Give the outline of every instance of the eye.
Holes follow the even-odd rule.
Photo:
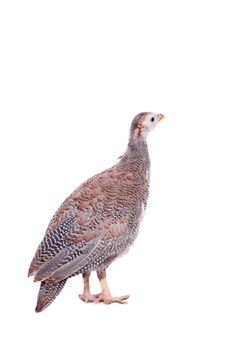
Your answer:
[[[151,122],[154,122],[154,117],[152,117],[151,120]]]

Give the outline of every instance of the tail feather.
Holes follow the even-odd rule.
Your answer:
[[[46,280],[41,282],[40,289],[38,295],[37,303],[35,311],[40,312],[47,308],[55,299],[59,294],[65,285],[67,280],[67,278],[56,283],[52,283],[50,280]]]

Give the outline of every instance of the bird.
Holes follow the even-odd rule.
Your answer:
[[[62,290],[69,278],[81,274],[83,278],[83,293],[79,295],[80,299],[85,302],[102,302],[106,304],[116,303],[125,304],[130,295],[125,295],[117,297],[112,296],[106,278],[106,270],[113,261],[127,252],[134,242],[138,234],[140,225],[146,208],[149,191],[150,171],[150,161],[147,142],[147,136],[164,117],[161,113],[143,112],[136,115],[131,123],[128,144],[125,152],[114,166],[88,179],[73,191],[69,197],[63,202],[52,218],[45,233],[43,240],[41,241],[29,267],[28,276],[34,276],[34,282],[41,282],[35,311],[40,312],[46,309],[54,300]],[[101,293],[93,295],[90,290],[90,275],[94,270],[97,274],[101,289]]]

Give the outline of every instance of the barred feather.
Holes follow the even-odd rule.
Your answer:
[[[68,279],[63,279],[65,280],[60,281],[57,283],[52,283],[48,280],[41,282],[40,289],[38,295],[37,303],[35,311],[40,312],[47,308],[54,300],[59,294],[65,285],[67,280]]]

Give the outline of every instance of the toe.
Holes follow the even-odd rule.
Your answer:
[[[90,302],[98,302],[98,299],[94,296],[90,294],[88,295],[84,294],[80,294],[79,297],[81,300],[87,303]]]
[[[121,296],[120,298],[121,300],[125,300],[129,298],[131,296],[129,295],[124,295],[126,296]]]
[[[116,303],[123,304],[127,304],[127,302],[125,300],[129,298],[129,295],[124,295],[126,296],[116,297],[109,297],[103,298],[104,303],[107,304]]]

